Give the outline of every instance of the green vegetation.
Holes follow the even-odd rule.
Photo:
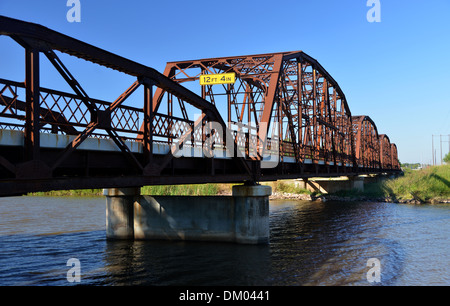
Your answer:
[[[443,159],[443,160],[445,163],[450,164],[450,152],[448,153],[447,153]]]
[[[31,196],[70,196],[79,197],[96,196],[100,196],[104,193],[102,189],[83,189],[81,190],[63,190],[55,191],[41,192],[29,193],[26,195]]]
[[[199,195],[205,196],[223,194],[231,194],[232,184],[192,184],[188,185],[165,185],[145,186],[141,188],[141,195],[188,195],[192,196]],[[84,190],[67,190],[43,192],[29,193],[28,196],[99,196],[103,195],[103,189],[86,189]],[[274,182],[262,183],[272,187],[273,192],[297,194],[310,194],[310,191],[297,187],[288,181],[278,181]]]
[[[413,170],[422,168],[421,167],[421,164],[419,163],[401,163],[402,170],[403,169],[409,169]]]
[[[272,192],[275,193],[279,193],[300,194],[312,194],[309,190],[301,188],[295,185],[292,181],[287,180],[289,181],[279,180],[281,181],[270,182],[260,183],[263,185],[267,185],[272,187]]]
[[[146,195],[215,195],[219,193],[227,187],[222,184],[198,184],[196,185],[171,185],[149,186],[145,186],[141,188],[141,194]],[[103,189],[84,189],[82,190],[67,190],[55,191],[43,192],[29,193],[28,196],[78,196],[76,197],[85,196],[103,196]]]
[[[398,178],[394,179],[385,180],[381,182],[365,184],[364,191],[351,190],[349,191],[339,191],[332,196],[348,197],[352,198],[363,197],[369,199],[373,199],[388,198],[395,202],[406,202],[410,201],[421,202],[438,202],[442,200],[450,199],[450,165],[444,165],[440,166],[434,166],[419,170],[404,169],[404,175]]]
[[[217,195],[221,189],[219,184],[196,184],[194,185],[167,185],[149,186],[145,186],[141,188],[141,194],[146,195],[190,195],[188,196],[202,195],[206,196],[213,195]]]
[[[383,183],[382,187],[385,193],[390,196],[399,199],[413,199],[421,201],[430,201],[434,199],[450,199],[450,165],[443,165],[441,166],[437,166],[429,167],[425,169],[412,171],[413,170],[405,171],[405,175],[394,180],[389,180]]]

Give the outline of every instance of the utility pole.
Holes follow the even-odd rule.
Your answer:
[[[435,165],[435,160],[434,155],[435,157],[434,144],[434,135],[432,135],[432,163],[434,167]]]
[[[442,136],[448,136],[448,139],[449,149],[448,153],[450,153],[450,134],[447,135],[432,135],[432,153],[433,165],[437,165],[437,154],[436,150],[434,146],[434,137],[435,137],[439,136],[439,140],[440,156],[440,163],[438,164],[442,165],[443,163],[443,152],[442,143],[445,142],[446,142],[445,137],[443,141]]]

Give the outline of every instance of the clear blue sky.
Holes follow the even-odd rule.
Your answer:
[[[66,0],[29,1],[21,0],[0,0],[0,15],[37,23],[154,68],[162,72],[168,61],[286,51],[302,50],[319,61],[340,85],[346,95],[353,115],[368,115],[374,120],[380,133],[386,133],[398,147],[400,162],[432,163],[431,134],[450,134],[450,0],[381,0],[381,23],[369,23],[366,18],[367,11],[366,0],[321,0],[269,1],[263,0],[191,1],[145,1],[81,0],[81,23],[69,23],[66,18],[67,11]],[[97,71],[81,62],[71,69],[91,97],[114,98],[132,83],[107,69]],[[0,37],[0,77],[14,79],[16,71],[20,82],[23,70],[18,74],[16,65],[23,65],[23,52],[8,38]],[[59,76],[43,69],[43,86],[65,85]],[[449,145],[446,141],[443,152],[447,153]]]

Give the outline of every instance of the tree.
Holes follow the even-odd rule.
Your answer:
[[[448,153],[447,153],[443,159],[443,160],[445,163],[450,164],[450,152]]]

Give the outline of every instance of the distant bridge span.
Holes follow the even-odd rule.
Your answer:
[[[0,35],[8,36],[23,47],[25,56],[25,81],[0,79],[0,197],[30,192],[67,189],[130,187],[147,185],[234,182],[255,182],[294,178],[352,176],[363,174],[400,172],[396,147],[385,134],[379,134],[375,123],[367,116],[352,116],[346,97],[336,81],[316,60],[301,51],[171,62],[167,63],[164,73],[36,24],[0,16]],[[83,87],[83,82],[71,73],[60,58],[61,52],[118,71],[135,78],[130,87],[113,101],[104,101],[90,97]],[[40,63],[45,57],[72,89],[71,93],[41,87]],[[235,83],[199,86],[198,81],[201,75],[215,75],[223,73],[235,73]],[[137,106],[130,97],[136,98],[138,87],[144,90]]]

